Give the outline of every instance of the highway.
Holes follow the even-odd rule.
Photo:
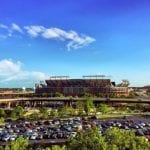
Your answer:
[[[64,98],[56,97],[35,97],[29,98],[22,97],[18,98],[10,98],[4,99],[6,98],[0,99],[0,103],[14,102],[25,101],[29,101],[27,102],[32,101],[42,101],[46,102],[44,101],[51,102],[49,101],[55,102],[53,101],[58,102],[56,101],[61,102],[70,102],[83,101],[86,99],[84,98],[76,98],[62,97]],[[127,98],[108,98],[110,99],[104,98],[93,98],[93,101],[96,102],[112,102],[121,103],[119,102],[124,103],[150,103],[150,99],[137,99],[133,98],[135,99]]]

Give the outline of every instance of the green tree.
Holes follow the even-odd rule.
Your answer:
[[[1,150],[11,150],[10,146],[8,145],[6,145],[4,149]]]
[[[22,117],[24,112],[24,111],[23,107],[19,106],[16,106],[13,111],[12,113],[13,113],[18,117]]]
[[[38,119],[40,116],[41,115],[37,112],[32,113],[29,117],[29,118],[35,119]]]
[[[2,117],[0,117],[0,125],[4,125],[5,123],[5,119]]]
[[[65,105],[65,107],[58,109],[58,112],[59,116],[63,117],[69,114],[68,106],[67,108]]]
[[[0,117],[6,117],[6,113],[5,113],[4,109],[0,108]]]
[[[58,117],[58,115],[59,115],[57,110],[53,110],[52,108],[50,115],[51,113],[51,116]]]
[[[78,134],[74,137],[71,137],[69,140],[67,147],[68,150],[77,150],[75,149],[82,150],[149,150],[150,148],[150,143],[146,141],[144,137],[139,137],[135,135],[134,131],[128,131],[121,129],[115,128],[109,129],[105,132],[103,136],[99,134],[99,130],[96,128],[89,128],[88,130],[77,133]]]
[[[82,115],[84,110],[84,102],[79,100],[76,102],[76,109],[77,109],[79,114]]]
[[[43,118],[47,118],[49,114],[48,108],[44,107],[43,107],[39,109],[40,113]]]
[[[99,111],[105,114],[106,113],[107,113],[111,110],[110,106],[109,106],[105,104],[100,104],[99,108],[98,106],[98,111]]]
[[[75,115],[75,111],[76,111],[74,108],[65,106],[65,107],[58,109],[58,112],[59,116],[64,117],[62,116],[71,115]]]
[[[68,150],[107,150],[107,146],[104,140],[105,140],[104,137],[102,137],[99,133],[98,129],[96,128],[90,128],[86,131],[80,132],[79,131],[75,137],[71,137],[69,140],[67,147]]]
[[[108,149],[110,150],[114,150],[111,148],[115,148],[119,150],[149,150],[150,148],[150,143],[146,142],[145,138],[143,137],[139,137],[135,135],[135,132],[130,130],[128,131],[116,128],[111,128],[113,129],[108,129],[106,132],[105,136],[105,140],[108,146]]]
[[[92,97],[92,94],[88,92],[86,92],[85,94],[84,92],[84,97]]]
[[[93,101],[91,97],[86,97],[85,99],[84,106],[84,110],[88,116],[91,111],[92,108],[93,110],[94,106]]]
[[[16,117],[17,117],[15,112],[12,110],[10,116],[12,119],[16,119]]]
[[[5,150],[27,150],[28,144],[28,140],[24,138],[22,137],[24,136],[22,136],[18,137],[15,141],[13,141],[7,145],[6,144]]]
[[[55,97],[63,97],[65,96],[61,93],[57,92],[55,93]]]
[[[61,147],[62,146],[57,145],[53,145],[55,146],[52,146],[51,150],[66,150],[66,146],[65,145]]]

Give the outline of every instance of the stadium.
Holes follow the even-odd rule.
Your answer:
[[[60,93],[64,95],[65,96],[78,96],[80,97],[85,95],[85,93],[91,94],[93,96],[104,96],[106,97],[114,91],[113,89],[112,91],[112,86],[115,87],[115,82],[111,82],[111,80],[107,78],[106,80],[106,77],[108,76],[100,75],[94,75],[90,76],[83,76],[82,78],[76,79],[71,79],[67,76],[51,76],[50,79],[46,80],[45,79],[45,83],[43,82],[40,83],[35,85],[35,92],[40,94],[42,93],[46,93],[52,95],[50,96],[55,96],[56,93]],[[122,94],[124,94],[124,91],[122,92],[121,90]],[[125,91],[126,93],[127,91],[127,90]],[[115,92],[117,92],[116,90]]]

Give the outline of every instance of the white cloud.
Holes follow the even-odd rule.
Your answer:
[[[2,37],[0,37],[2,40],[2,38],[4,39],[4,36],[5,36],[5,38],[10,37],[11,37],[18,32],[19,33],[25,33],[29,35],[34,38],[39,37],[46,39],[50,39],[48,40],[54,39],[62,41],[67,43],[66,45],[68,50],[75,49],[77,49],[85,46],[95,41],[95,39],[91,37],[84,34],[80,34],[72,30],[68,31],[63,30],[59,28],[47,28],[43,26],[35,25],[28,26],[24,26],[24,28],[22,28],[18,25],[16,23],[12,23],[11,26],[3,25],[5,24],[0,24],[0,28],[7,31],[7,35],[4,35]]]
[[[66,41],[68,42],[67,45],[68,50],[81,48],[82,47],[87,45],[95,41],[95,39],[91,37],[86,35],[81,35],[83,34],[79,35],[77,32],[73,31],[67,31],[57,28],[46,28],[42,26],[25,26],[24,28],[26,29],[28,34],[32,37],[38,37],[38,36],[48,39],[57,39],[62,41]]]
[[[4,25],[5,24],[0,24],[0,28],[7,29],[8,29],[8,26]]]
[[[15,64],[12,60],[8,59],[3,59],[5,60],[1,60],[0,63],[0,75],[5,75],[14,74],[20,72],[21,68],[21,62],[17,61]]]
[[[41,36],[48,39],[55,38],[57,38],[62,39],[66,37],[66,32],[60,29],[56,28],[47,28],[49,29],[45,29],[42,34]]]
[[[14,23],[12,23],[11,28],[12,31],[16,31],[22,33],[23,33],[22,29],[16,24]]]
[[[22,63],[19,61],[15,62],[10,59],[4,59],[0,61],[0,82],[3,83],[14,81],[29,80],[38,81],[47,79],[48,77],[45,73],[36,71],[28,71],[23,69],[22,67]]]
[[[36,37],[40,35],[39,34],[43,32],[45,29],[43,26],[25,26],[24,28],[26,29],[28,34],[32,37]]]
[[[0,24],[0,28],[4,30],[5,32],[5,34],[1,35],[0,38],[2,39],[6,39],[8,37],[12,37],[15,31],[16,32],[23,33],[23,29],[22,31],[21,27],[18,27],[20,26],[14,23],[13,23],[9,26],[2,24]]]

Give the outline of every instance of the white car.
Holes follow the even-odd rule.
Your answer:
[[[74,137],[76,136],[77,132],[71,132],[71,136]]]
[[[10,135],[6,135],[2,137],[2,141],[6,141],[5,142],[9,140],[10,139]]]
[[[37,133],[33,133],[30,138],[31,140],[35,140],[38,136],[38,134]]]
[[[18,135],[12,134],[14,135],[11,135],[9,140],[12,141],[16,140],[17,136]]]

